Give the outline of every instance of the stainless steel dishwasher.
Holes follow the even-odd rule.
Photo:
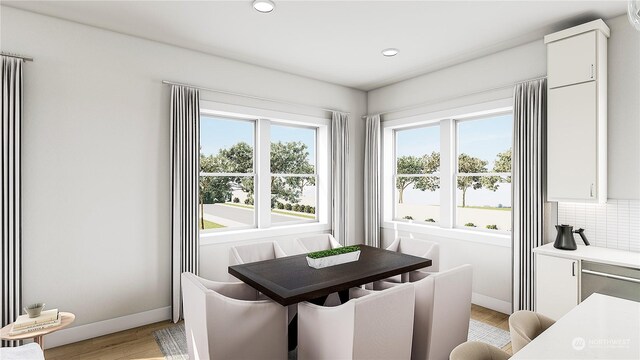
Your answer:
[[[581,300],[583,300],[593,293],[598,293],[640,302],[640,269],[605,264],[586,261],[583,260],[581,273]]]

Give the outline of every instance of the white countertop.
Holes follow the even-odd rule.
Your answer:
[[[595,293],[582,302],[513,356],[511,359],[534,359],[538,360],[551,359],[640,359],[640,303],[623,299]]]
[[[580,260],[584,260],[620,266],[635,268],[640,268],[640,253],[628,251],[593,246],[578,245],[576,250],[561,250],[553,247],[553,243],[550,243],[533,249],[534,253],[550,255],[560,257]]]

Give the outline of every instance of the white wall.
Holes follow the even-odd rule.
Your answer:
[[[33,56],[35,61],[25,65],[25,112],[23,128],[23,179],[24,303],[43,301],[49,306],[75,312],[77,326],[167,307],[170,303],[169,87],[160,83],[164,79],[351,112],[351,175],[349,204],[350,242],[361,242],[363,231],[361,203],[363,124],[359,117],[366,112],[366,96],[364,92],[99,29],[1,6],[1,50]],[[328,117],[325,112],[203,92],[201,99]],[[209,269],[212,260],[204,248],[202,261],[204,269]]]
[[[382,120],[389,120],[511,97],[514,86],[503,86],[517,82],[546,75],[546,47],[542,39],[533,42],[371,91],[368,94],[368,114],[424,104],[418,108],[384,115]],[[626,199],[640,199],[640,94],[640,34],[629,25],[625,15],[605,21],[611,28],[611,36],[609,40],[608,155],[609,169],[608,176],[609,180],[608,193],[611,198]],[[420,234],[414,234],[416,238],[424,237],[441,242],[443,255],[454,263],[465,261],[474,265],[474,293],[502,301],[511,301],[511,260],[510,249],[474,243]],[[551,229],[557,218],[556,207],[550,207],[547,234],[556,233]],[[392,229],[383,229],[383,242],[390,242],[397,235]],[[495,262],[485,261],[485,254],[494,258]],[[450,258],[448,251],[458,252]]]

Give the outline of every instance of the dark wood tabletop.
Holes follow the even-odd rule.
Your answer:
[[[228,272],[284,306],[314,299],[392,276],[431,266],[432,260],[372,247],[360,244],[361,253],[358,261],[319,269],[308,266],[305,254],[239,265],[229,266]]]

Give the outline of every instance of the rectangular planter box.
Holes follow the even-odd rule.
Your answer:
[[[346,263],[353,262],[358,260],[360,255],[360,250],[353,252],[314,259],[309,257],[306,257],[309,266],[318,269],[332,266]]]

